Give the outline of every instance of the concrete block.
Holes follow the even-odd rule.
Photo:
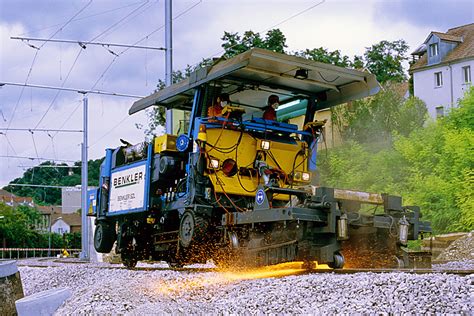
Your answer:
[[[16,265],[16,261],[0,261],[0,315],[16,315],[15,301],[22,298],[24,295],[21,280],[20,274]]]
[[[41,292],[28,296],[16,301],[16,308],[19,316],[46,316],[53,315],[56,310],[71,296],[71,291],[67,288],[58,288]]]

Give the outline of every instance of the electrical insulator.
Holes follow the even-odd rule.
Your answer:
[[[337,222],[337,239],[340,240],[348,240],[348,219],[346,214],[345,213],[341,215]]]
[[[405,216],[403,216],[399,221],[399,241],[401,245],[407,245],[408,238],[408,234],[409,222],[407,221]]]

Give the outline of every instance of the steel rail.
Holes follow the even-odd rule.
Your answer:
[[[378,274],[383,273],[397,273],[420,274],[451,274],[455,275],[466,276],[474,274],[474,269],[401,269],[387,268],[369,269],[350,268],[346,269],[314,269],[306,270],[302,269],[293,273],[288,275],[278,276],[276,277],[283,277],[291,275],[325,274],[345,274],[368,273],[374,273]],[[144,271],[167,271],[172,270],[184,272],[227,272],[227,270],[222,270],[218,268],[195,268],[191,267],[187,268],[185,267],[181,268],[159,267],[136,267],[129,270]],[[52,265],[28,264],[22,264],[19,260],[18,266],[36,267],[40,268],[53,267],[61,267],[59,264],[58,266]],[[82,261],[69,261],[62,259],[64,260],[55,260],[51,263],[74,264],[84,264],[90,262]],[[101,266],[90,266],[91,268],[106,269],[129,269],[124,266]]]

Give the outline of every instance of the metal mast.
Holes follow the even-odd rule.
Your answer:
[[[165,80],[166,86],[170,86],[172,83],[172,0],[165,0],[165,45],[166,49],[165,62],[166,63],[165,68]],[[171,134],[173,133],[173,114],[171,109],[166,111],[166,133]]]
[[[0,82],[0,87],[6,85],[31,87],[35,88],[48,89],[77,92],[83,94],[83,139],[81,157],[82,155],[81,185],[81,206],[82,210],[81,217],[82,221],[81,240],[82,251],[79,257],[84,260],[90,260],[89,233],[87,216],[88,192],[88,165],[87,167],[88,159],[88,100],[87,95],[88,93],[136,98],[142,98],[139,96],[113,93],[96,90],[84,90],[60,87],[47,86],[7,82]]]
[[[88,101],[87,94],[83,92],[83,132],[82,155],[81,184],[81,210],[82,208],[81,217],[82,228],[81,235],[82,235],[81,242],[82,249],[81,256],[81,260],[90,260],[89,239],[89,229],[87,215],[88,207],[87,209],[88,195]]]

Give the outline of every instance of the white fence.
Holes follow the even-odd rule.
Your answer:
[[[80,249],[56,248],[0,248],[0,259],[10,259],[14,258],[19,259],[26,258],[49,257],[55,257],[59,254],[62,254],[64,249],[71,255],[78,253],[82,250]]]

